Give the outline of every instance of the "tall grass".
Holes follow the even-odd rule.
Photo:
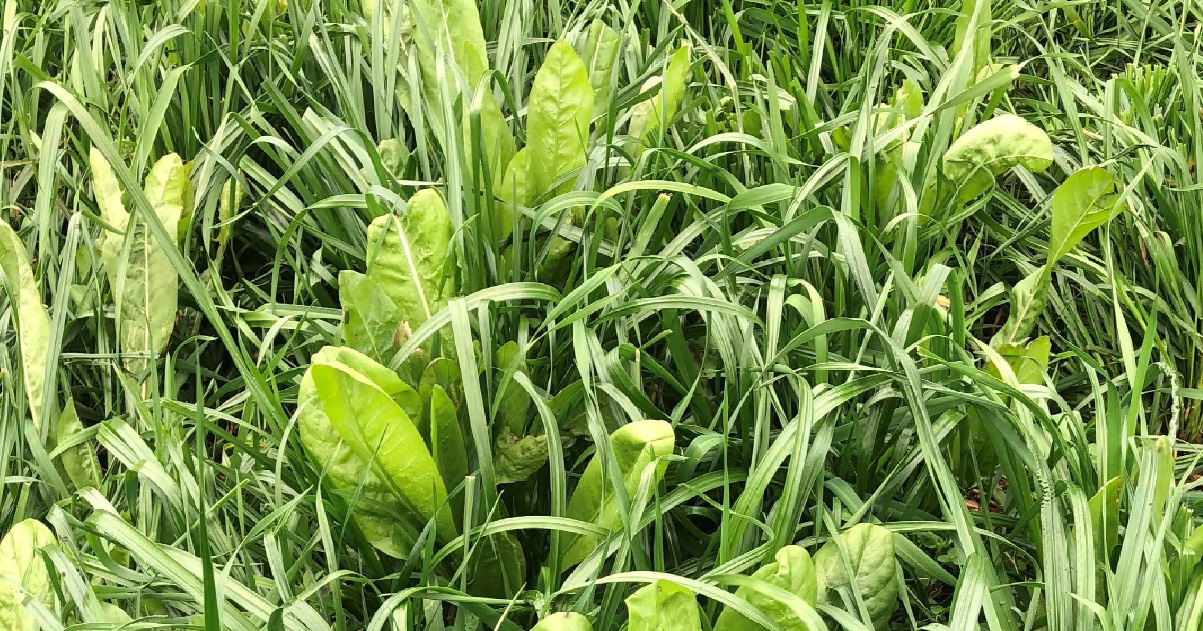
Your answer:
[[[41,628],[370,629],[528,629],[554,611],[578,611],[599,631],[629,624],[628,595],[662,577],[694,592],[709,629],[742,579],[790,543],[814,552],[858,523],[880,524],[893,535],[899,605],[886,622],[872,620],[863,593],[847,588],[814,607],[829,629],[1198,629],[1203,619],[1196,465],[1203,428],[1203,217],[1195,166],[1203,157],[1197,4],[1169,2],[679,2],[483,0],[477,3],[491,71],[474,86],[451,64],[433,87],[446,101],[425,95],[414,7],[442,2],[182,1],[121,2],[5,0],[0,18],[0,215],[19,235],[48,315],[46,413],[30,407],[11,266],[0,271],[0,533],[30,517],[49,525],[58,541],[38,552],[52,570],[48,596],[26,606]],[[403,561],[379,552],[298,436],[301,378],[323,346],[342,344],[339,273],[369,266],[368,225],[428,187],[441,191],[452,219],[455,298],[388,359],[401,371],[411,350],[454,357],[463,378],[461,419],[470,475],[452,493],[464,502],[463,539],[423,538]],[[496,99],[509,132],[524,146],[533,79],[556,39],[582,50],[594,20],[616,31],[620,48],[606,99],[595,104],[585,164],[520,214],[512,237],[494,239],[487,220],[503,203],[481,172],[483,99]],[[93,148],[113,165],[128,207],[179,279],[179,304],[167,347],[131,363],[99,243],[111,230],[95,189]],[[1099,164],[1120,181],[1126,210],[1087,238],[1053,269],[1049,297],[1030,337],[1049,336],[1052,355],[1031,380],[989,343],[1014,309],[1008,291],[1047,260],[1053,191],[1074,171]],[[1007,169],[983,195],[963,204],[924,195],[943,172],[942,156],[970,127],[1015,112],[1050,135],[1054,161],[1047,170]],[[564,569],[555,552],[590,525],[568,519],[566,504],[596,452],[617,497],[619,525],[600,537],[593,559]],[[628,495],[604,436],[642,418],[669,421],[677,441],[661,481],[647,474]],[[525,480],[497,483],[491,433],[514,398],[530,396],[520,425],[546,441],[547,461]],[[174,248],[141,184],[153,164],[172,152],[189,162],[191,225]],[[628,134],[632,110],[658,97],[641,86],[664,73],[681,45],[690,57],[682,103],[639,144]],[[526,570],[503,595],[467,589],[495,532],[510,532],[525,551]],[[80,484],[65,464],[81,451],[99,458],[95,485]],[[74,405],[82,428],[67,432],[57,413]],[[512,341],[519,358],[503,366],[497,351]],[[399,163],[380,148],[388,140],[406,148]],[[920,109],[906,114],[908,85]]]

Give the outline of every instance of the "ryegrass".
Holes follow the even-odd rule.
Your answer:
[[[525,109],[534,74],[554,39],[576,41],[595,18],[624,38],[609,101],[597,109],[586,163],[564,192],[529,209],[508,253],[481,226],[497,201],[479,192],[467,161],[478,138],[462,134],[447,150],[436,140],[430,117],[456,120],[472,102],[423,103],[411,32],[368,16],[358,2],[4,2],[0,41],[0,204],[30,253],[38,290],[51,315],[49,393],[74,403],[85,429],[64,445],[26,403],[12,300],[0,297],[0,532],[30,516],[48,523],[60,540],[43,554],[56,570],[52,599],[34,612],[44,629],[119,627],[103,602],[129,613],[134,628],[291,629],[527,628],[553,610],[585,613],[597,631],[618,631],[628,619],[623,599],[643,583],[667,576],[696,592],[706,620],[716,620],[732,574],[749,573],[789,542],[814,550],[846,526],[870,521],[894,532],[902,601],[890,629],[1199,629],[1196,468],[1203,425],[1203,221],[1195,165],[1202,157],[1197,6],[1190,2],[962,3],[502,1],[478,3],[493,73],[475,98],[498,98],[515,137],[526,138]],[[295,422],[299,381],[316,350],[339,341],[338,272],[366,267],[366,224],[431,185],[443,191],[458,230],[454,249],[460,298],[418,330],[393,363],[434,337],[459,358],[466,381],[464,437],[475,446],[466,525],[515,533],[526,552],[528,573],[505,600],[464,594],[469,567],[458,553],[488,539],[423,544],[405,562],[379,554],[349,520],[347,500],[329,490],[299,444]],[[118,352],[113,293],[94,248],[105,229],[92,189],[88,153],[95,146],[115,165],[133,213],[152,210],[138,185],[150,164],[171,151],[191,161],[194,223],[170,262],[180,278],[180,306],[171,342],[148,375],[128,374]],[[1128,210],[1079,246],[1055,270],[1049,303],[1032,334],[1051,337],[1052,359],[1038,383],[1021,383],[987,342],[1007,318],[1009,289],[1045,261],[1052,191],[1077,167],[1099,163],[1122,181]],[[610,555],[562,572],[552,551],[580,524],[565,517],[567,499],[600,439],[621,423],[649,417],[674,423],[678,444],[663,481],[621,499],[622,527],[601,545]],[[1055,143],[1055,164],[1044,173],[1008,170],[985,196],[927,217],[920,201],[945,149],[966,129],[1001,112],[1015,112],[1044,129]],[[494,484],[488,432],[501,407],[519,388],[534,399],[526,426],[548,438],[549,463],[523,483]],[[624,135],[628,113],[680,43],[693,51],[685,100],[641,152]],[[905,79],[921,88],[924,110],[901,131],[877,127]],[[57,464],[74,443],[100,456],[100,486],[79,490]],[[831,628],[866,628],[857,593],[819,606]],[[998,74],[977,76],[976,49],[958,31],[983,27]],[[413,154],[400,174],[384,171],[375,147],[395,138]],[[555,230],[578,244],[556,269],[542,269]],[[493,365],[496,347],[516,341],[528,371]],[[1118,505],[1089,501],[1118,477]],[[1098,538],[1117,523],[1114,551]],[[579,224],[560,220],[581,207],[589,210]],[[897,148],[901,159],[888,171],[882,158]],[[158,244],[170,236],[151,222]]]

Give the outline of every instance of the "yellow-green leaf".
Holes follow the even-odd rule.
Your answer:
[[[50,319],[33,276],[32,268],[24,247],[14,230],[6,222],[0,221],[0,280],[14,307],[18,344],[20,350],[22,379],[35,428],[40,426],[45,399],[45,378],[47,370],[50,334]]]

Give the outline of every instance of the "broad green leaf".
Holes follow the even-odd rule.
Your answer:
[[[889,104],[891,112],[879,112],[874,115],[874,129],[876,134],[881,134],[895,128],[909,120],[918,117],[922,110],[923,104],[922,89],[913,81],[907,78],[896,91]],[[885,209],[896,182],[898,169],[902,161],[902,147],[907,138],[904,136],[882,148],[877,155],[873,192],[877,209]]]
[[[411,154],[405,144],[396,139],[387,139],[378,144],[377,151],[383,165],[395,178],[400,178],[404,172]]]
[[[629,615],[628,631],[701,631],[700,614],[694,593],[685,588],[667,580],[658,580],[639,589],[626,599]]]
[[[136,375],[143,372],[151,360],[164,350],[175,324],[178,296],[178,274],[141,217],[128,214],[120,202],[120,188],[108,162],[94,149],[92,155],[93,189],[104,219],[116,232],[108,232],[101,238],[101,259],[118,307],[119,346],[125,356],[125,367]],[[180,216],[187,193],[187,170],[174,153],[161,159],[152,167],[144,188],[158,218],[170,235],[177,236]]]
[[[409,5],[414,10],[415,41],[424,75],[428,74],[433,81],[437,78],[436,65],[440,55],[444,56],[462,72],[469,85],[475,86],[489,69],[486,42],[479,17],[477,4],[469,0],[413,0]]]
[[[155,208],[161,205],[176,206],[180,209],[175,213],[178,217],[177,242],[183,242],[187,234],[193,210],[191,202],[193,195],[188,166],[175,153],[165,156],[155,163],[146,177],[144,191],[148,199]],[[156,212],[162,217],[162,212]]]
[[[673,53],[668,60],[663,75],[651,78],[641,87],[641,94],[656,89],[657,95],[648,100],[642,101],[632,108],[627,134],[642,142],[646,142],[659,131],[662,121],[671,122],[684,97],[690,64],[690,46],[682,46]]]
[[[380,478],[388,483],[404,513],[417,518],[413,525],[421,527],[430,519],[435,519],[440,540],[451,539],[457,532],[447,500],[446,489],[436,464],[418,430],[406,412],[370,378],[341,362],[315,363],[310,369],[320,404],[338,438],[362,461],[370,464]]]
[[[384,215],[375,219],[368,228],[367,277],[378,284],[401,312],[403,320],[411,331],[416,329],[432,315],[442,309],[450,296],[454,295],[454,283],[444,272],[454,231],[449,213],[440,195],[432,189],[425,189],[411,197],[404,216]]]
[[[311,368],[303,376],[298,396],[298,431],[306,453],[324,476],[326,486],[355,503],[353,516],[368,541],[384,553],[397,558],[405,558],[413,543],[412,530],[394,516],[400,507],[389,482],[343,441],[325,411],[318,393]],[[390,371],[364,355],[348,348],[326,347],[313,357],[313,365],[335,363],[353,368],[400,404],[403,410],[420,412],[421,404],[417,394]]]
[[[1010,296],[1010,310],[1007,321],[991,341],[991,347],[1000,348],[1012,344],[1025,338],[1035,325],[1036,320],[1043,311],[1047,300],[1047,295],[1051,280],[1051,268],[1046,265],[1030,274],[1013,287]]]
[[[1122,487],[1122,478],[1117,476],[1107,481],[1089,501],[1088,506],[1094,531],[1094,541],[1099,558],[1105,563],[1109,562],[1111,552],[1118,543],[1119,509],[1120,491]],[[1200,545],[1203,545],[1203,539],[1200,539]]]
[[[585,164],[594,100],[586,66],[570,45],[562,40],[553,44],[533,81],[528,105],[526,158],[527,170],[525,186],[531,204],[548,194],[555,195],[572,189],[572,182],[565,181],[552,190],[553,185]],[[555,268],[571,248],[573,243],[555,235],[540,275]],[[567,221],[578,226],[583,218],[583,209],[573,208]]]
[[[60,454],[59,458],[63,470],[76,489],[101,486],[101,473],[94,446],[86,442],[68,448]],[[69,399],[58,417],[54,435],[54,445],[63,445],[71,442],[85,430],[78,417],[74,401]]]
[[[778,550],[774,561],[763,566],[750,576],[759,579],[797,596],[812,606],[817,603],[817,577],[811,557],[802,547],[790,545]],[[783,629],[795,629],[799,631],[813,631],[786,604],[743,585],[736,591],[736,595],[746,600],[775,622]],[[713,631],[759,631],[762,627],[734,609],[727,606],[720,615]]]
[[[1007,362],[1020,384],[1029,384],[1038,385],[1044,383],[1044,375],[1048,366],[1051,349],[1051,341],[1049,337],[1042,336],[1023,345],[1017,344],[1005,344],[996,350]],[[1000,376],[997,369],[992,365],[987,368],[987,372],[996,377]]]
[[[433,396],[434,387],[441,387],[450,400],[455,410],[463,409],[464,391],[461,372],[457,363],[447,358],[439,357],[429,362],[425,367],[420,376],[418,392],[422,400],[428,405]],[[428,415],[423,415],[423,425],[428,424]],[[428,432],[424,428],[422,432]]]
[[[971,76],[977,74],[979,70],[988,64],[991,51],[991,0],[963,0],[961,14],[956,23],[956,30],[952,53],[958,55],[972,47],[968,53],[973,61]],[[979,5],[981,5],[976,26],[971,33],[969,29],[971,18]]]
[[[361,352],[377,361],[384,362],[390,360],[398,344],[397,338],[402,318],[400,311],[380,285],[368,276],[345,269],[339,275],[339,298],[343,312],[342,336],[344,344]]]
[[[585,164],[594,97],[585,66],[570,44],[561,40],[553,44],[533,81],[528,104],[526,154],[537,159],[527,159],[527,173],[526,184],[530,193],[537,197],[549,191],[556,181]],[[571,183],[564,183],[556,192],[561,192],[571,188]]]
[[[544,466],[548,460],[548,443],[547,436],[524,436],[517,438],[504,431],[498,441],[494,467],[497,484],[503,484],[524,481]]]
[[[428,119],[437,138],[445,147],[450,135],[447,131],[442,108],[452,103],[443,104],[440,82],[451,82],[447,89],[453,102],[460,94],[460,87],[451,68],[444,66],[441,72],[442,59],[459,70],[470,89],[463,94],[462,134],[466,142],[470,137],[470,104],[474,99],[474,93],[489,70],[485,40],[476,3],[469,0],[414,0],[411,5],[413,9],[414,37],[427,107],[435,108]],[[497,103],[490,93],[486,93],[481,103],[480,120],[485,158],[495,181],[499,182],[515,150],[514,140]],[[475,174],[477,160],[472,156],[466,156],[469,172]]]
[[[594,631],[586,616],[573,612],[560,612],[554,613],[546,617],[533,627],[530,631]]]
[[[610,102],[610,93],[613,71],[621,43],[621,35],[599,20],[594,20],[587,30],[584,45],[581,56],[587,68],[590,83],[593,89],[594,99],[593,117],[597,117],[605,115]]]
[[[529,207],[532,203],[531,198],[531,192],[527,184],[528,172],[527,149],[523,148],[516,153],[507,168],[501,185],[496,195],[501,202],[493,205],[495,215],[492,219],[493,234],[498,241],[506,240],[514,231],[514,220],[517,215],[515,206]]]
[[[487,537],[476,543],[477,547],[470,568],[469,590],[473,595],[496,598],[510,598],[521,591],[526,580],[526,564],[522,547],[512,533],[504,532]]]
[[[0,542],[0,629],[7,631],[33,631],[39,627],[27,611],[24,603],[31,599],[47,602],[51,595],[50,577],[48,569],[41,556],[40,549],[55,542],[55,536],[45,525],[34,519],[27,519],[14,525]]]
[[[1049,265],[1057,261],[1070,252],[1089,233],[1107,223],[1125,208],[1120,195],[1121,187],[1118,181],[1105,169],[1095,166],[1078,170],[1059,186],[1052,198],[1052,221],[1049,245]]]
[[[1153,474],[1156,476],[1152,501],[1153,523],[1161,523],[1166,512],[1167,499],[1175,483],[1175,450],[1169,437],[1165,436],[1157,436],[1155,440],[1144,448],[1154,450],[1156,470]]]
[[[115,604],[106,602],[102,602],[100,605],[106,621],[112,623],[119,625],[123,625],[132,622],[132,618],[125,611]]]
[[[858,524],[839,535],[848,556],[844,558],[834,540],[827,543],[815,554],[814,563],[818,579],[818,599],[820,603],[840,601],[831,592],[844,588],[857,588],[872,622],[879,628],[883,626],[898,605],[898,588],[893,534],[888,530],[875,524]]]
[[[465,448],[465,440],[460,427],[455,405],[441,385],[435,384],[431,391],[429,401],[429,437],[428,444],[445,487],[449,490],[461,484],[468,473],[468,460]]]
[[[1008,321],[990,343],[997,348],[1020,340],[1030,332],[1046,303],[1051,283],[1052,271],[1057,261],[1069,253],[1087,234],[1108,222],[1124,209],[1124,204],[1119,197],[1120,185],[1107,171],[1099,167],[1087,167],[1074,173],[1054,192],[1052,200],[1052,219],[1048,255],[1045,265],[1031,274],[1012,289]]]
[[[503,386],[505,390],[498,408],[499,423],[513,435],[522,435],[526,429],[526,424],[532,402],[529,393],[514,382],[512,377],[514,373],[527,373],[525,357],[519,357],[519,349],[516,342],[511,341],[496,349],[494,365],[501,374],[503,381],[499,381],[499,388]],[[516,366],[508,379],[504,378],[513,363]]]
[[[21,361],[21,375],[35,430],[40,428],[43,407],[46,402],[45,379],[47,368],[51,325],[49,315],[41,300],[40,292],[34,279],[31,265],[23,244],[9,224],[0,221],[0,288],[6,289],[15,316],[17,337]]]
[[[942,159],[944,175],[958,186],[956,199],[959,206],[985,192],[993,185],[996,176],[1013,167],[1020,165],[1032,172],[1042,171],[1052,164],[1053,157],[1051,141],[1044,131],[1020,117],[1012,114],[1005,114],[976,125],[955,141],[948,149]]]
[[[129,214],[122,201],[123,190],[113,171],[111,166],[96,147],[92,147],[89,156],[89,163],[92,175],[93,195],[101,213],[101,217],[105,222],[122,231],[128,222]]]
[[[675,439],[672,427],[669,423],[657,420],[642,420],[627,424],[614,431],[608,439],[615,461],[604,466],[618,466],[628,498],[636,493],[645,467],[656,461],[654,482],[662,478],[667,464],[657,459],[672,453]],[[567,517],[594,524],[611,531],[621,527],[619,511],[609,477],[603,467],[602,456],[596,453],[586,467],[570,500],[566,513]],[[563,567],[568,568],[585,559],[598,546],[597,536],[573,535],[565,539]]]
[[[397,41],[408,53],[408,48],[413,46],[413,25],[409,9],[409,3],[392,0],[383,0],[383,13],[381,7],[382,0],[360,0],[360,6],[365,20],[369,25],[373,24],[378,15],[381,20],[382,34],[386,45],[393,42],[392,26],[394,18],[393,11],[398,9],[401,13],[400,24],[402,30]],[[407,55],[403,54],[401,59],[405,59]]]

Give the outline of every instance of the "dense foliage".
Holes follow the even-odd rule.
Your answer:
[[[1203,149],[1197,2],[785,1],[279,0],[5,0],[0,30],[0,631],[41,629],[707,631],[858,629],[1203,630],[1203,520],[1194,515],[1203,426],[1203,194],[1194,169]]]

